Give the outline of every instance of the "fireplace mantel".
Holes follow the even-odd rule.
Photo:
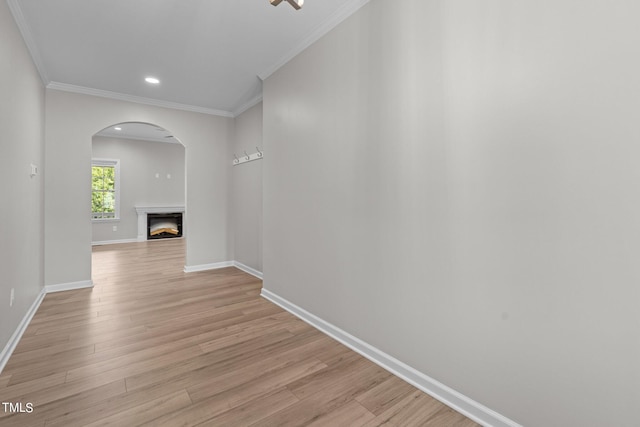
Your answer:
[[[147,213],[185,213],[185,206],[134,206],[138,217],[138,230],[137,241],[147,241]]]

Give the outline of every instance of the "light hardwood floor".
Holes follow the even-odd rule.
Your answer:
[[[0,377],[0,401],[33,403],[33,413],[8,414],[0,406],[0,426],[245,426],[478,426],[471,421],[260,297],[261,281],[234,268],[186,274],[182,272],[184,261],[184,239],[101,246],[93,248],[93,272],[94,288],[47,295]]]

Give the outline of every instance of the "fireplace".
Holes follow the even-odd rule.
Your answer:
[[[157,239],[172,238],[182,237],[182,215],[181,211],[176,213],[147,213],[147,240]]]

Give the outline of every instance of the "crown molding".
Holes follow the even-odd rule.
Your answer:
[[[304,39],[290,51],[271,66],[257,76],[263,81],[288,62],[338,25],[366,4],[371,0],[351,0],[344,3],[342,7],[335,12],[322,24],[313,31],[309,36]]]
[[[252,99],[245,103],[240,106],[235,110],[233,112],[234,117],[238,116],[259,103],[263,100],[263,95],[261,94]]]
[[[51,89],[100,97],[142,104],[193,112],[232,118],[234,117],[233,113],[229,111],[213,109],[159,100],[103,90],[57,82],[51,82],[46,85],[47,89]]]
[[[20,32],[28,50],[42,81],[44,86],[47,86],[50,82],[40,53],[33,39],[31,30],[24,17],[24,15],[20,6],[18,0],[7,0],[8,6],[13,16],[15,22]]]

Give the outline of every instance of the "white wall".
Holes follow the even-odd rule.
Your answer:
[[[231,167],[229,151],[231,147],[233,134],[233,119],[144,105],[47,89],[46,104],[46,157],[47,167],[45,185],[45,284],[63,284],[91,280],[91,235],[89,179],[93,134],[112,124],[131,121],[151,123],[169,130],[185,145],[186,171],[186,265],[193,266],[228,261],[231,255],[231,236],[228,231]]]
[[[94,221],[92,225],[92,242],[100,242],[115,240],[125,240],[136,239],[138,234],[138,220],[135,206],[184,206],[185,182],[185,150],[182,144],[101,137],[93,137],[92,152],[92,158],[120,159],[120,220],[116,222],[110,221],[106,222]],[[113,231],[113,225],[117,226],[117,230]]]
[[[640,58],[635,54],[640,38],[640,4],[635,2],[577,1],[534,2],[449,0],[373,1],[264,82],[264,287],[509,418],[526,426],[637,426],[640,383],[640,286],[639,166]]]
[[[263,160],[250,161],[233,167],[233,210],[234,260],[261,272],[262,268],[262,166]],[[239,158],[245,151],[250,154],[255,153],[258,146],[262,151],[262,103],[259,103],[235,118],[235,141],[233,150]]]
[[[0,356],[11,336],[43,288],[43,210],[44,88],[6,3],[1,0],[0,5]],[[37,165],[40,172],[36,177],[30,177],[30,164]],[[15,288],[15,302],[13,306],[9,306],[11,288]]]

